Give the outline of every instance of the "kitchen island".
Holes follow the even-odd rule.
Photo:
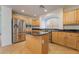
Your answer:
[[[42,31],[30,34],[26,34],[27,47],[27,49],[28,47],[30,51],[31,50],[33,54],[47,54],[48,52],[48,45],[49,41],[48,43],[49,39],[49,32],[40,32]]]

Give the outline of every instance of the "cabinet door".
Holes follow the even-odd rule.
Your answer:
[[[40,26],[40,20],[38,19],[34,19],[36,20],[32,20],[32,25],[35,26]]]
[[[52,32],[52,42],[56,42],[54,43],[60,42],[58,40],[58,36],[57,32]]]
[[[76,49],[79,50],[79,40],[77,40],[77,45]]]
[[[75,18],[76,14],[76,10],[68,10],[70,11],[65,11],[64,14],[64,24],[76,24],[76,16]]]
[[[64,45],[66,43],[64,42],[65,40],[64,36],[65,38],[65,33],[63,32],[52,32],[52,42],[58,43],[59,44]]]
[[[76,9],[76,21],[78,25],[79,23],[79,9]]]
[[[74,36],[76,36],[76,49],[79,50],[79,33],[78,33]]]
[[[69,19],[69,15],[68,12],[64,12],[64,18],[63,22],[64,20],[64,25],[67,24],[69,24],[68,17]]]
[[[59,42],[58,43],[62,45],[65,45],[65,32],[58,32],[58,38]]]
[[[76,38],[77,39],[74,35],[76,34],[74,33],[67,33],[67,37],[68,36],[66,40],[65,39],[66,45],[67,46],[72,48],[76,48],[76,40],[77,42]]]

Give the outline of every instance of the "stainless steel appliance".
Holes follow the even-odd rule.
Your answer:
[[[24,30],[23,27],[24,21],[22,20],[17,19],[13,19],[12,23],[13,21],[12,25],[13,24],[12,28],[13,26],[13,43],[17,43],[18,42],[26,40],[25,39],[25,34],[23,30]]]

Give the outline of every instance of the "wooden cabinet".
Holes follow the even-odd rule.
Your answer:
[[[78,25],[79,23],[79,9],[76,9],[76,21]]]
[[[32,30],[32,34],[36,34],[41,31],[39,30]]]
[[[49,40],[48,34],[44,34],[46,35],[35,35],[37,36],[31,35],[26,35],[26,47],[30,49],[28,50],[31,50],[33,54],[47,54],[48,52],[48,38]]]
[[[32,21],[32,25],[35,26],[40,26],[40,20],[38,19],[33,19]]]
[[[30,17],[18,14],[13,14],[13,18],[15,18],[17,20],[22,20],[27,24],[32,24],[32,18]]]
[[[78,49],[79,51],[79,34],[78,33],[68,32],[52,32],[52,42],[54,42],[62,45],[76,49]]]
[[[67,39],[65,41],[65,45],[72,48],[76,48],[77,37],[74,35],[77,33],[66,33]]]
[[[76,38],[77,38],[76,45],[76,49],[79,50],[79,33],[77,33]]]
[[[58,34],[57,33],[59,32],[52,32],[52,42],[56,42],[54,43],[58,42]]]
[[[59,42],[58,43],[62,45],[65,45],[65,38],[66,40],[65,36],[65,32],[58,32],[58,36]]]
[[[63,45],[65,44],[64,40],[65,42],[64,36],[65,38],[64,32],[52,32],[52,42],[53,42],[57,43]],[[62,34],[63,34],[63,35],[62,36]]]
[[[79,49],[79,40],[77,40],[77,47],[76,47],[78,51]]]
[[[76,19],[76,10],[70,10],[68,11],[64,11],[64,25],[73,24],[77,24]]]
[[[43,35],[42,38],[42,52],[43,54],[47,54],[48,52],[48,41],[49,37],[47,33],[46,35]]]
[[[41,37],[29,35],[27,35],[26,38],[26,47],[30,49],[28,50],[31,50],[33,54],[41,54],[42,45],[41,40],[42,40]]]

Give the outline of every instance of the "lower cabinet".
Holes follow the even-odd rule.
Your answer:
[[[75,48],[76,50],[76,44],[77,40],[76,33],[66,33],[67,40],[66,38],[65,42],[65,45],[68,47]]]
[[[68,32],[52,32],[52,42],[60,44],[65,46],[79,50],[79,34],[78,33]]]
[[[63,32],[58,32],[58,38],[59,42],[58,43],[62,45],[65,45],[65,33]]]
[[[52,42],[56,42],[55,43],[59,42],[58,37],[58,32],[52,32]]]
[[[76,42],[77,40],[73,37],[71,37],[65,40],[66,44],[65,45],[72,48],[76,48]]]
[[[75,37],[77,37],[76,47],[78,51],[79,49],[79,35]]]
[[[65,43],[64,40],[65,42],[64,36],[65,38],[64,32],[52,32],[52,42],[60,44],[65,45]]]
[[[48,52],[48,41],[49,37],[47,33],[46,35],[43,35],[42,38],[42,54],[47,54]]]
[[[79,40],[77,40],[77,50],[79,50]]]

